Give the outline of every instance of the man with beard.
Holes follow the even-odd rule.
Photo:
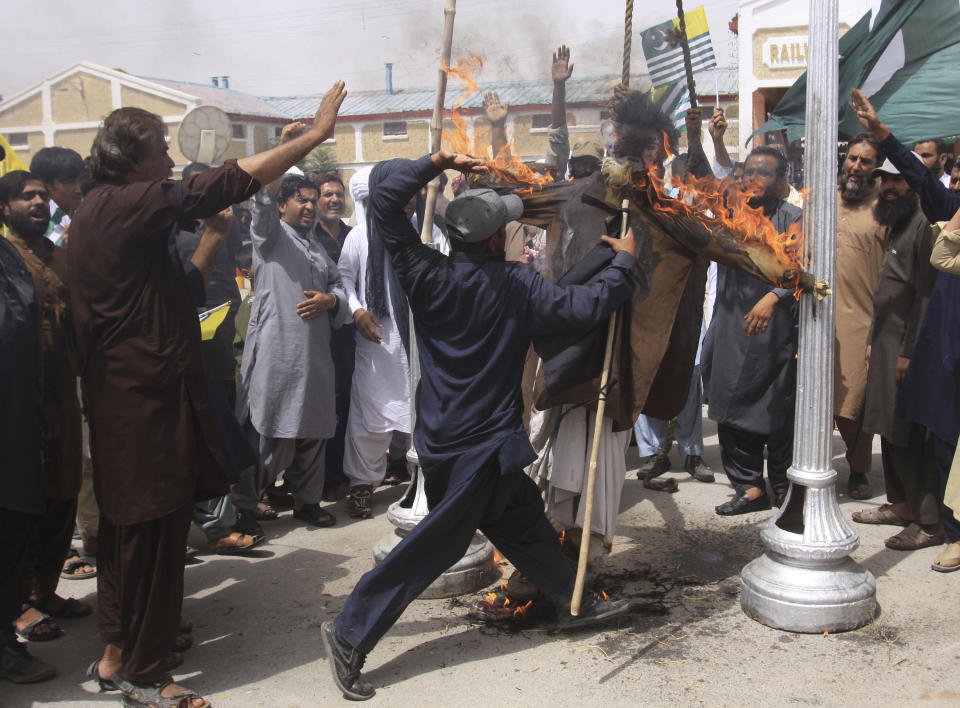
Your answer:
[[[850,140],[841,171],[838,202],[836,280],[834,291],[836,306],[835,334],[834,411],[836,425],[845,443],[849,474],[847,492],[853,499],[865,499],[871,496],[868,475],[871,469],[872,435],[861,430],[866,379],[866,369],[863,354],[873,316],[873,297],[883,256],[883,236],[885,228],[878,224],[874,215],[877,193],[873,171],[880,163],[880,150],[876,140],[869,133],[860,133]]]
[[[708,403],[708,416],[716,421],[724,469],[737,495],[714,509],[718,515],[734,515],[769,509],[771,504],[763,483],[764,449],[767,453],[767,473],[779,506],[788,488],[786,473],[792,461],[793,429],[797,342],[797,305],[791,288],[774,288],[747,274],[719,264],[715,312],[703,344],[702,361],[705,398]],[[782,153],[772,147],[762,146],[754,149],[747,158],[744,169],[745,189],[754,192],[749,204],[758,207],[781,234],[802,218],[802,211],[777,197],[786,182],[787,163]]]
[[[14,171],[4,176],[0,182],[0,213],[10,229],[8,239],[20,253],[33,280],[39,307],[43,420],[43,476],[46,501],[44,514],[30,548],[25,587],[25,600],[30,606],[17,621],[17,631],[30,640],[54,639],[62,633],[58,626],[40,612],[68,620],[91,614],[92,607],[75,599],[66,599],[56,593],[65,556],[71,545],[81,481],[82,441],[80,408],[77,393],[76,351],[67,278],[67,251],[45,237],[50,219],[48,190],[41,178],[24,171]]]
[[[853,513],[856,522],[907,526],[899,533],[885,541],[887,547],[899,550],[913,550],[944,542],[937,496],[937,471],[932,455],[931,442],[923,426],[902,419],[895,414],[897,393],[904,381],[936,273],[930,263],[933,235],[930,225],[919,208],[919,199],[889,158],[875,173],[880,177],[879,199],[874,209],[877,222],[885,229],[885,252],[874,299],[873,321],[866,351],[868,366],[863,430],[881,435],[883,469],[888,503],[877,508]]]
[[[47,680],[56,675],[55,667],[32,656],[14,634],[14,622],[21,612],[24,578],[35,528],[46,508],[41,452],[40,359],[40,326],[36,294],[31,276],[17,249],[6,238],[0,237],[0,359],[3,363],[0,372],[0,438],[0,529],[4,541],[0,549],[0,677],[20,684]],[[5,175],[0,181],[0,199],[7,201],[4,188],[9,184]],[[32,207],[39,215],[47,204],[41,203]],[[22,188],[18,188],[19,200],[25,197]]]

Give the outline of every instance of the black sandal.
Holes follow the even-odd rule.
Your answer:
[[[299,509],[295,509],[293,513],[294,518],[305,522],[316,527],[329,527],[336,524],[336,518],[331,514],[323,509],[315,502],[310,504],[305,504]]]

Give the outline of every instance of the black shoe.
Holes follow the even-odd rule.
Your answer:
[[[56,668],[52,665],[44,662],[32,656],[24,645],[18,642],[12,642],[0,648],[0,678],[4,678],[16,683],[31,683],[49,680],[56,675]]]
[[[356,485],[351,488],[347,497],[348,511],[348,515],[353,518],[363,519],[367,519],[371,518],[373,514],[372,507],[372,497],[373,489],[371,485]]]
[[[324,622],[321,626],[321,636],[335,682],[340,689],[344,698],[357,701],[370,699],[376,694],[372,684],[361,680],[361,671],[367,655],[356,650],[338,636],[332,622]]]
[[[695,480],[706,483],[711,483],[715,481],[715,477],[712,470],[703,460],[701,456],[697,455],[687,455],[685,461],[684,468]]]
[[[382,483],[385,486],[394,486],[411,481],[407,460],[404,458],[399,458],[390,462],[388,466],[387,473]]]
[[[336,520],[334,516],[320,507],[318,503],[309,503],[304,505],[299,509],[295,509],[293,513],[294,518],[316,527],[329,527],[336,524]]]
[[[265,536],[262,526],[257,520],[254,512],[247,509],[237,509],[237,520],[233,527],[233,531],[243,534],[256,537],[261,537]]]
[[[770,509],[770,500],[768,496],[764,494],[752,500],[745,494],[737,496],[725,503],[715,507],[715,512],[719,515],[736,515],[766,510]]]
[[[633,608],[630,599],[611,600],[605,599],[600,595],[591,591],[586,591],[583,596],[580,611],[577,616],[570,615],[569,607],[558,608],[558,615],[557,628],[562,630],[575,629],[593,625],[627,614]]]

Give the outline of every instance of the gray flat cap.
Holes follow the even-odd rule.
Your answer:
[[[446,219],[449,236],[457,240],[468,243],[476,243],[484,241],[494,234],[505,223],[518,219],[523,214],[523,203],[517,195],[498,195],[494,190],[485,188],[469,190],[461,194],[449,203],[446,213]]]

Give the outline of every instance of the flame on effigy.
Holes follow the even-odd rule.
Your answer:
[[[496,155],[488,159],[487,155],[491,153],[492,139],[489,133],[477,131],[472,141],[469,134],[467,121],[459,110],[470,96],[480,91],[474,74],[482,69],[484,61],[480,55],[472,54],[467,58],[456,62],[450,67],[444,63],[443,68],[448,78],[458,79],[463,85],[463,90],[454,101],[450,110],[444,113],[450,119],[455,129],[452,133],[443,130],[442,138],[456,152],[483,159],[491,180],[503,183],[513,183],[527,186],[517,191],[518,195],[531,191],[543,185],[554,181],[551,175],[538,173],[523,163],[514,153],[512,149],[514,144],[512,140]]]

